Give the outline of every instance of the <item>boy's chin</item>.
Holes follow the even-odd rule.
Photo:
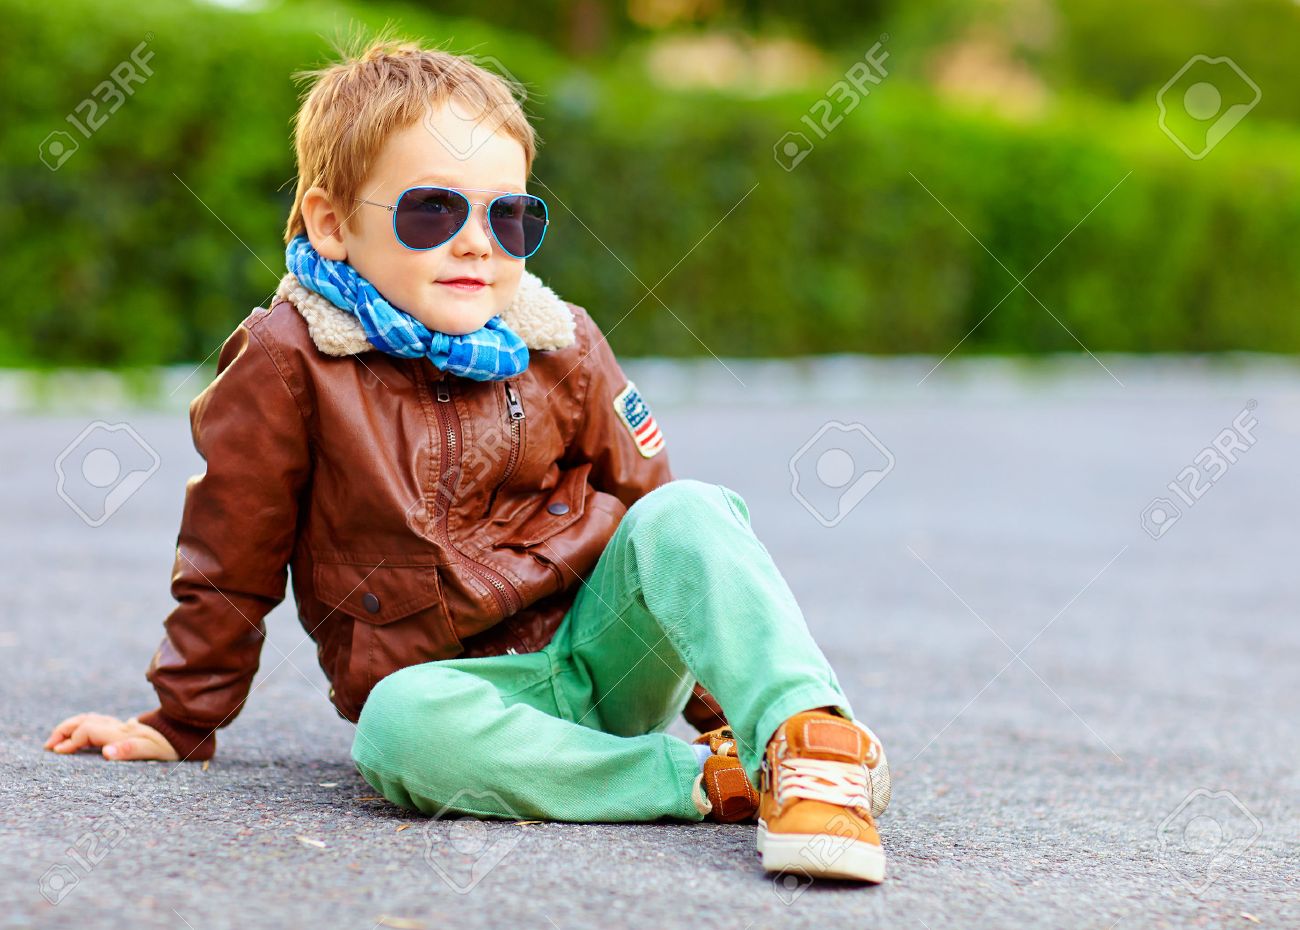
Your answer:
[[[458,307],[447,307],[443,306],[428,309],[414,315],[426,328],[452,336],[465,335],[481,329],[494,314],[486,307],[473,309],[462,306]]]

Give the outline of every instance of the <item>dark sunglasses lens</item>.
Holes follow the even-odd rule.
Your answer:
[[[545,203],[541,199],[531,195],[506,195],[498,198],[491,203],[490,224],[497,239],[505,251],[516,258],[525,258],[535,252],[542,240],[547,224],[547,211]]]
[[[456,192],[440,188],[415,188],[405,192],[397,204],[396,217],[396,232],[399,239],[409,248],[421,250],[434,248],[449,241],[465,222],[468,215],[468,202]]]

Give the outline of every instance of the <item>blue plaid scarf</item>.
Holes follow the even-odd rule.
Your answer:
[[[298,235],[286,247],[286,265],[303,286],[322,295],[336,306],[358,318],[369,342],[378,349],[388,354],[410,358],[425,356],[438,368],[473,380],[483,381],[509,378],[526,370],[529,360],[529,350],[523,341],[497,314],[480,329],[464,335],[453,335],[430,330],[412,316],[387,302],[375,288],[348,263],[322,258],[305,235]]]

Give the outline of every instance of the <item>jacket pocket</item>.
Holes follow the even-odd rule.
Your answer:
[[[589,575],[613,537],[627,509],[616,496],[587,487],[583,468],[583,482],[574,491],[575,505],[566,514],[552,515],[544,505],[539,511],[551,519],[534,514],[514,533],[497,545],[499,549],[513,550],[548,569],[553,577],[553,582],[541,591],[542,596],[570,588]]]
[[[385,624],[440,602],[441,594],[436,565],[412,565],[391,566],[381,561],[380,565],[325,562],[316,561],[313,571],[313,579],[316,596],[332,610],[336,610],[371,624]]]
[[[445,609],[439,571],[435,565],[377,565],[317,561],[313,569],[314,591],[327,610],[344,614],[353,619],[350,651],[340,666],[342,680],[333,683],[358,710],[378,680],[405,666],[456,656],[462,649]]]
[[[584,514],[587,492],[587,479],[591,466],[587,462],[583,465],[565,472],[556,487],[536,504],[533,510],[518,523],[508,528],[495,545],[506,547],[530,548],[562,531],[582,518]]]

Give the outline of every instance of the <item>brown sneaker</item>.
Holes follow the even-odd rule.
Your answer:
[[[729,727],[724,726],[700,735],[693,743],[709,745],[713,753],[705,761],[702,774],[697,777],[693,789],[693,798],[698,809],[712,820],[724,823],[751,822],[757,814],[759,798],[748,778],[738,757],[735,736]]]
[[[760,802],[757,843],[765,871],[793,871],[813,876],[881,882],[885,875],[885,857],[873,817],[872,809],[888,803],[888,778],[885,782],[885,798],[874,804],[873,770],[884,764],[884,752],[878,740],[862,725],[821,709],[795,714],[780,726],[767,746],[760,777]]]

